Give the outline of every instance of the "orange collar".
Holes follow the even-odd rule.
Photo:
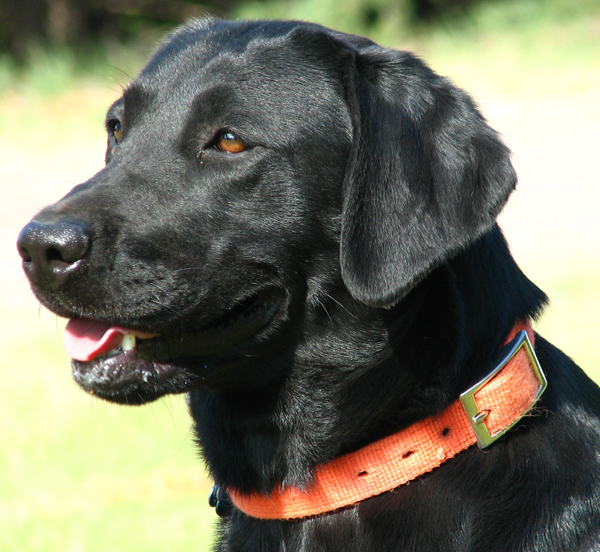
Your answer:
[[[432,470],[475,443],[484,448],[503,435],[531,410],[545,389],[547,383],[533,351],[534,334],[529,321],[515,325],[504,347],[509,351],[497,368],[478,384],[472,387],[440,414],[422,420],[399,432],[372,443],[357,451],[316,467],[312,483],[307,489],[301,490],[295,487],[275,488],[269,496],[261,493],[242,494],[233,489],[227,489],[235,506],[248,515],[259,519],[297,519],[325,513],[355,504],[366,499],[394,489]]]

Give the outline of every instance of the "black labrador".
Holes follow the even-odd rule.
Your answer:
[[[316,476],[399,435],[441,418],[466,390],[504,364],[498,360],[529,340],[514,331],[539,315],[547,298],[516,266],[495,220],[517,182],[506,148],[468,96],[411,54],[383,48],[368,40],[297,22],[232,22],[206,20],[193,22],[170,35],[145,68],[108,112],[106,168],[34,217],[18,238],[23,265],[39,300],[59,316],[70,318],[65,337],[76,381],[89,393],[117,403],[141,404],[170,393],[187,392],[199,443],[218,488],[210,499],[223,516],[218,551],[393,551],[546,552],[600,550],[600,391],[568,357],[529,331],[549,387],[538,403],[543,376],[533,374],[540,386],[530,404],[485,450],[469,443],[400,483],[318,509],[274,514],[243,506],[243,496],[270,503],[292,492],[313,502]],[[489,408],[468,419],[477,438]],[[336,475],[342,489],[354,485]],[[443,440],[451,430],[446,426],[436,439]],[[401,459],[418,456],[408,449]]]

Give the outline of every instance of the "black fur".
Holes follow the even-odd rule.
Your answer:
[[[19,249],[36,295],[54,312],[162,334],[141,344],[136,352],[73,365],[75,378],[86,390],[119,403],[143,403],[167,393],[187,391],[200,445],[216,483],[244,491],[270,491],[276,484],[306,486],[315,467],[442,410],[492,367],[492,360],[516,321],[539,315],[546,298],[518,269],[494,220],[517,182],[507,150],[467,96],[410,54],[381,48],[368,40],[297,22],[196,21],[172,34],[106,117],[109,134],[106,168],[37,216],[21,233]],[[296,522],[259,521],[236,511],[222,522],[219,551],[392,551],[547,552],[600,550],[600,391],[568,358],[538,336],[535,348],[550,384],[536,412],[484,453],[475,446],[410,484],[336,513]],[[229,154],[219,146],[226,130],[244,140],[246,151]]]

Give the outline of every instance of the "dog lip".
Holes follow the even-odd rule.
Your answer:
[[[138,359],[134,349],[109,357],[105,356],[89,361],[82,361],[72,360],[72,367],[73,377],[80,386],[89,393],[114,402],[130,404],[140,404],[154,400],[168,392],[182,392],[186,390],[183,382],[186,378],[179,375],[176,367],[169,364],[161,364]]]
[[[138,355],[149,360],[160,362],[167,362],[172,360],[190,357],[204,357],[217,355],[226,351],[241,342],[254,336],[269,324],[279,309],[283,299],[283,293],[275,288],[258,292],[239,302],[225,315],[205,325],[201,329],[180,333],[169,334],[167,331],[151,339],[139,341],[136,351]]]
[[[187,392],[203,383],[210,370],[218,369],[210,358],[226,353],[240,343],[251,338],[269,325],[281,306],[284,295],[282,291],[271,288],[254,294],[231,309],[229,314],[198,330],[184,333],[170,334],[165,333],[149,339],[139,340],[135,348],[108,355],[100,356],[88,361],[72,360],[73,375],[78,384],[88,392],[110,401],[129,404],[140,404],[154,400],[165,394]],[[203,359],[195,369],[179,367],[177,360],[196,358]]]

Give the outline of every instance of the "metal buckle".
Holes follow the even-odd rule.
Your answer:
[[[531,407],[541,397],[547,386],[547,380],[542,370],[526,331],[522,330],[516,336],[506,347],[510,347],[510,350],[497,367],[484,379],[460,395],[460,399],[467,414],[467,416],[476,435],[479,448],[484,449],[501,437],[515,425],[520,420],[518,419],[508,426],[492,435],[485,423],[488,412],[484,411],[480,412],[479,408],[475,400],[475,394],[499,373],[519,351],[520,349],[524,347],[529,357],[532,369],[540,385],[532,402]]]

